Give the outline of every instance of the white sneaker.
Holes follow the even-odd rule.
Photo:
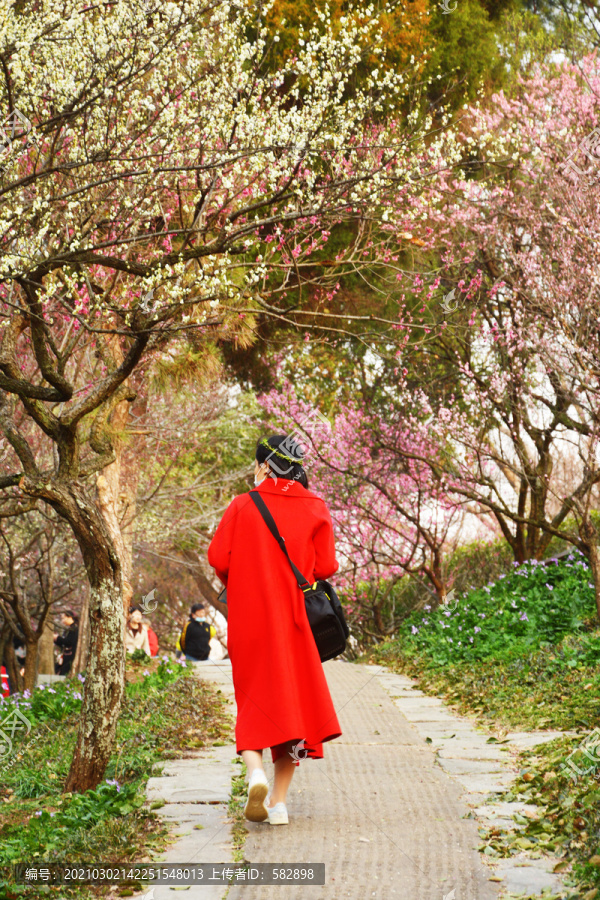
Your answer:
[[[287,808],[283,802],[279,802],[273,807],[267,807],[269,822],[272,825],[285,825],[289,824]]]
[[[265,801],[268,791],[268,782],[264,770],[258,769],[253,772],[249,780],[248,799],[244,812],[245,816],[249,821],[260,822],[265,821],[268,817],[268,813]]]

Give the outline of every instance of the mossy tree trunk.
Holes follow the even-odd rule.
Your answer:
[[[113,749],[123,692],[125,661],[121,563],[105,521],[96,503],[88,497],[85,487],[77,482],[64,484],[57,483],[45,485],[33,482],[26,475],[20,485],[25,493],[41,495],[70,525],[81,550],[90,586],[89,614],[90,628],[90,647],[80,720],[75,750],[64,789],[71,792],[82,792],[97,786],[102,780]]]
[[[117,724],[123,693],[125,663],[121,562],[101,512],[76,486],[71,486],[66,498],[56,507],[69,521],[80,546],[90,585],[89,602],[90,642],[82,708],[75,751],[65,786],[66,791],[83,791],[97,786],[103,777],[113,749]]]

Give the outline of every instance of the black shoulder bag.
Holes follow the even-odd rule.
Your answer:
[[[320,579],[311,586],[290,558],[284,541],[270,512],[260,493],[249,491],[250,495],[270,531],[284,553],[296,578],[299,587],[304,593],[307,616],[321,660],[325,661],[339,655],[344,652],[349,631],[339,599],[332,585]]]

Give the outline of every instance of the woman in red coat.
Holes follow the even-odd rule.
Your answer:
[[[245,816],[251,820],[287,825],[288,819],[285,800],[297,760],[309,757],[319,760],[323,755],[322,744],[342,735],[307,616],[303,596],[286,558],[248,493],[236,497],[227,509],[208,549],[208,559],[222,583],[227,586],[228,618],[228,645],[237,706],[236,747],[246,763],[249,777],[249,793]],[[258,442],[255,465],[255,484],[284,538],[291,559],[310,583],[329,577],[338,569],[331,520],[324,501],[309,491],[305,470],[286,448],[286,435],[278,435]],[[262,750],[270,746],[276,775],[268,806],[264,805],[269,786],[262,765]]]

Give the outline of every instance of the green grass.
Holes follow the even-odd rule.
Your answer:
[[[144,861],[165,846],[168,832],[152,810],[143,805],[145,784],[157,763],[166,758],[180,756],[187,749],[194,749],[230,740],[230,726],[222,697],[210,686],[189,675],[187,668],[164,659],[143,675],[137,666],[131,667],[118,727],[116,747],[102,784],[84,794],[62,793],[76,737],[77,716],[81,703],[80,684],[67,682],[36,690],[31,697],[19,700],[19,707],[33,725],[30,733],[17,738],[14,753],[0,772],[0,866],[7,867],[16,863],[78,864],[88,862]],[[110,886],[69,888],[61,885],[48,887],[16,884],[6,867],[0,877],[0,900],[42,896],[101,897],[110,892]],[[0,707],[0,719],[4,719],[15,702],[12,698]],[[119,893],[125,897],[135,886],[122,885]]]
[[[492,659],[508,660],[557,643],[565,636],[585,631],[587,622],[595,617],[594,593],[587,561],[577,550],[566,560],[545,565],[533,563],[515,567],[511,573],[479,589],[458,596],[456,609],[439,608],[433,611],[426,605],[425,612],[415,612],[406,620],[399,644],[404,657],[423,657],[429,666],[440,666]],[[600,661],[600,639],[589,653],[594,662]]]

